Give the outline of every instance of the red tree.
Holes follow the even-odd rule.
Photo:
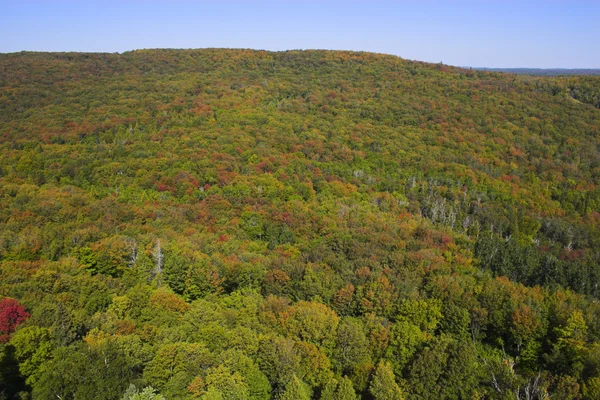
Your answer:
[[[17,300],[9,298],[0,299],[0,343],[8,342],[9,335],[15,331],[16,327],[27,319],[30,315],[26,310]]]

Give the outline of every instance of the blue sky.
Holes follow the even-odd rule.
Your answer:
[[[467,0],[346,1],[310,0],[298,1],[188,0],[54,1],[0,0],[0,52],[33,51],[70,51],[119,52],[143,48],[193,48],[220,47],[276,50],[316,48],[372,51],[397,55],[404,58],[462,66],[566,68],[600,68],[600,1],[560,1]]]

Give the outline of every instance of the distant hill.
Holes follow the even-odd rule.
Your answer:
[[[353,399],[598,399],[600,391],[600,77],[518,75],[410,61],[390,55],[346,51],[156,50],[114,53],[0,53],[0,398],[5,399]]]
[[[545,76],[578,75],[600,75],[600,69],[559,69],[520,68],[493,68],[477,67],[473,69],[487,71],[502,72],[523,75]]]

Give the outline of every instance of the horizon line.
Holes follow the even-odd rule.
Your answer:
[[[315,48],[293,48],[281,50],[271,50],[258,48],[230,47],[192,47],[188,48],[168,47],[153,47],[151,48],[142,48],[120,51],[91,51],[69,50],[36,50],[0,51],[0,55],[11,55],[23,53],[38,53],[57,54],[64,53],[87,54],[116,54],[121,55],[127,53],[138,51],[168,50],[177,51],[202,50],[247,50],[260,52],[261,51],[274,53],[278,53],[296,51],[320,51],[341,52],[364,53],[384,55],[397,57],[405,60],[430,64],[440,64],[460,68],[467,68],[479,70],[510,70],[529,70],[550,71],[554,70],[567,71],[598,71],[600,74],[600,66],[596,67],[527,67],[521,66],[517,67],[513,66],[509,67],[483,66],[470,66],[447,64],[442,61],[438,63],[434,62],[405,58],[396,54],[381,52],[362,50]]]

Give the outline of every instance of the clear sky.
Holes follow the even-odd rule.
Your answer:
[[[193,48],[220,47],[276,50],[297,49],[330,49],[361,50],[392,54],[405,58],[463,66],[565,68],[600,68],[600,0],[587,1],[577,0],[479,0],[401,0],[395,1],[359,0],[295,0],[266,1],[234,0],[107,0],[103,1],[89,0],[0,0],[0,52],[33,51],[70,51],[117,52],[145,48]]]

